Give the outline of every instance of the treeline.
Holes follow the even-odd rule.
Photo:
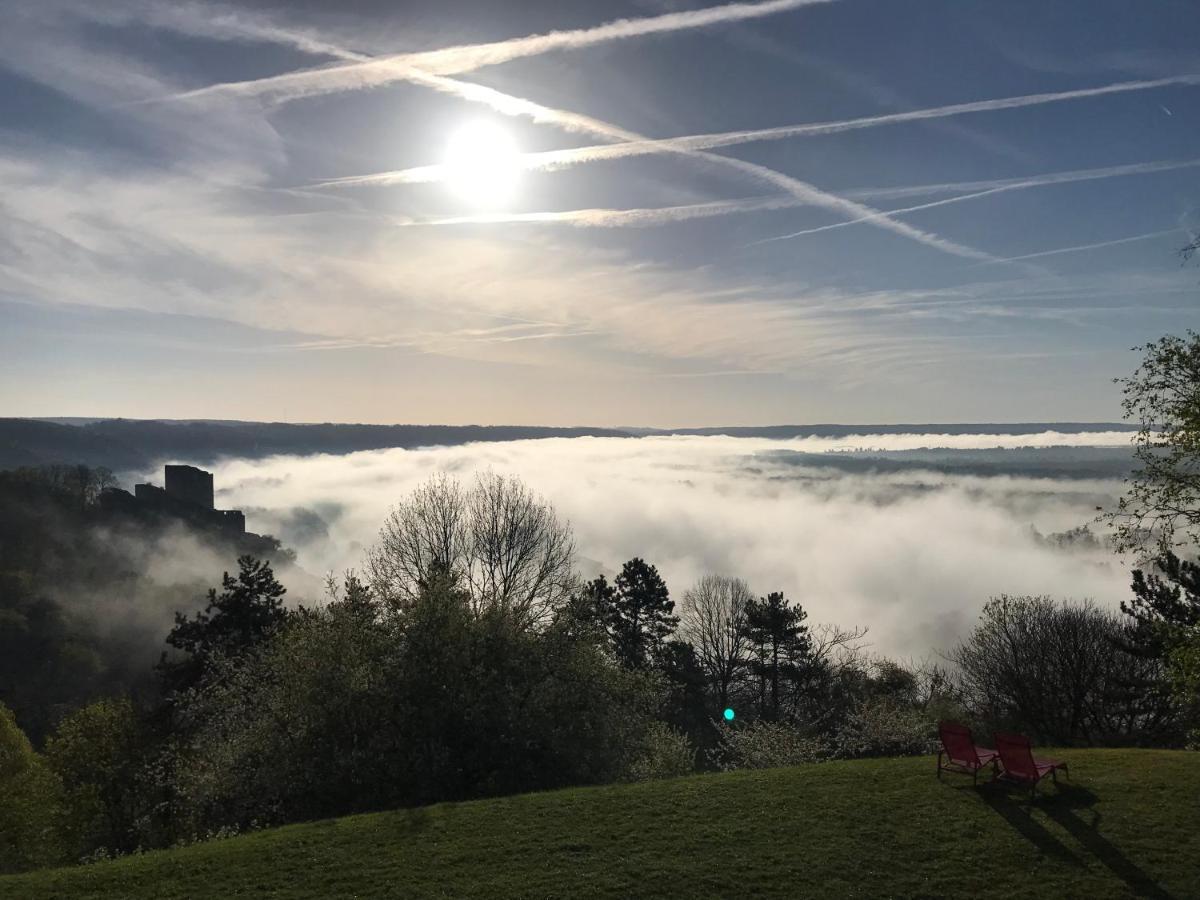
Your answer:
[[[1181,744],[1198,719],[1195,688],[1179,676],[1181,638],[1200,625],[1200,569],[1169,556],[1156,571],[1135,573],[1133,598],[1120,616],[1087,604],[1063,605],[1044,598],[998,598],[987,606],[976,629],[938,664],[908,664],[868,654],[864,630],[810,623],[804,608],[777,591],[760,596],[735,576],[706,575],[675,599],[652,563],[631,558],[614,578],[581,582],[573,572],[573,534],[548,505],[516,480],[485,474],[470,485],[435,477],[394,508],[361,570],[329,583],[323,606],[290,608],[269,563],[245,556],[193,616],[178,615],[153,674],[154,690],[96,700],[62,717],[37,749],[22,735],[23,716],[0,713],[0,867],[11,869],[165,846],[259,826],[378,809],[574,785],[660,777],[708,769],[798,764],[832,758],[928,752],[938,718],[962,718],[982,731],[1014,727],[1050,743]]]

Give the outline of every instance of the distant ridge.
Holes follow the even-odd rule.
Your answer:
[[[38,419],[0,418],[0,468],[52,464],[82,464],[106,466],[117,471],[145,470],[167,460],[207,464],[226,457],[257,458],[281,454],[343,454],[357,451],[550,438],[603,437],[636,437],[678,435],[753,437],[780,439],[808,437],[842,437],[865,434],[1033,434],[1049,431],[1076,433],[1103,431],[1133,432],[1137,427],[1123,423],[1018,423],[851,425],[832,424],[687,428],[676,429],[452,425],[295,424],[217,420],[145,420],[50,417]]]
[[[840,437],[869,434],[943,434],[952,435],[975,434],[998,435],[1004,434],[1021,435],[1052,431],[1071,434],[1106,431],[1137,431],[1139,426],[1126,423],[1035,422],[1031,423],[970,423],[949,424],[939,423],[879,425],[875,424],[859,424],[855,425],[835,424],[750,426],[718,426],[694,428],[659,429],[623,429],[634,435],[682,435],[786,438],[801,437]]]
[[[581,436],[632,437],[628,432],[599,428],[565,428],[526,426],[365,425],[113,419],[82,420],[82,424],[61,424],[61,420],[0,418],[0,468],[52,464],[83,464],[105,466],[118,471],[143,470],[168,460],[207,464],[226,457],[259,458],[280,454],[342,454],[364,450]]]

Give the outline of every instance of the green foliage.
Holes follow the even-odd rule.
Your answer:
[[[95,853],[127,852],[134,849],[139,815],[143,808],[142,788],[139,778],[147,737],[131,703],[123,698],[97,701],[76,711],[64,719],[47,742],[46,759],[63,786],[64,835],[76,858]]]
[[[219,826],[284,821],[362,810],[612,780],[624,773],[640,749],[654,709],[655,685],[647,675],[619,670],[596,644],[557,623],[537,632],[528,630],[498,609],[476,613],[454,575],[433,571],[412,601],[401,608],[378,603],[362,585],[348,581],[343,598],[321,610],[305,610],[248,655],[224,657],[195,688],[178,696],[175,707],[191,736],[181,748],[173,768],[179,834],[197,834]]]
[[[1200,546],[1200,333],[1189,330],[1185,337],[1169,336],[1137,348],[1146,354],[1138,369],[1129,377],[1117,381],[1123,385],[1125,416],[1140,423],[1134,453],[1140,466],[1127,483],[1127,492],[1116,511],[1107,516],[1115,525],[1119,549],[1164,552],[1181,545]]]
[[[1168,657],[1168,672],[1179,704],[1185,711],[1186,720],[1191,727],[1187,736],[1189,749],[1200,750],[1200,627],[1194,627],[1175,644]]]
[[[61,785],[39,755],[35,752],[9,709],[0,702],[0,873],[20,871],[61,862],[62,850],[57,829],[60,813]],[[0,887],[0,896],[6,893]]]

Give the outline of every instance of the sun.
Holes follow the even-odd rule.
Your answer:
[[[448,171],[447,184],[456,195],[471,205],[482,207],[500,207],[515,196],[521,172],[518,147],[511,134],[499,125],[486,121],[476,121],[463,126],[453,133],[448,143],[444,165]]]

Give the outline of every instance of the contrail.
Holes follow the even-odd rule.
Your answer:
[[[1042,176],[1020,177],[964,182],[949,182],[887,188],[865,188],[848,191],[847,195],[853,197],[880,199],[897,199],[943,193],[981,191],[998,188],[1036,186],[1044,184],[1067,183],[1163,172],[1200,166],[1200,159],[1185,160],[1170,160],[1050,173]]]
[[[656,152],[679,155],[713,165],[729,168],[782,191],[790,199],[762,208],[781,208],[788,205],[815,205],[858,220],[871,222],[879,227],[951,254],[982,261],[993,261],[995,257],[893,219],[873,208],[823,191],[808,183],[760,165],[691,148],[667,146]],[[529,117],[535,121],[551,123],[570,131],[586,133],[627,144],[652,143],[648,138],[598,119],[546,106],[488,88],[439,75],[412,70],[409,74],[410,80],[470,101],[482,103],[505,115]],[[574,218],[557,214],[525,214],[524,218],[498,216],[475,218],[476,222],[531,221],[572,221],[576,224],[628,224],[655,224],[653,211],[647,209],[641,217],[619,210],[584,210]],[[673,220],[740,211],[736,209],[721,209],[719,201],[697,215],[686,214],[683,207],[676,208]],[[768,202],[759,200],[732,201],[743,204]],[[462,224],[466,221],[460,218],[453,224]]]
[[[590,162],[688,150],[707,150],[749,143],[831,134],[908,122],[944,118],[967,114],[1034,106],[1171,86],[1200,84],[1200,75],[1189,74],[1169,78],[1115,83],[1100,87],[986,100],[838,121],[635,141],[526,154],[519,159],[522,168],[532,171],[550,171]],[[441,181],[448,177],[446,166],[433,165],[330,180],[317,185],[322,187],[376,185]]]
[[[791,195],[775,195],[664,207],[619,209],[598,208],[511,214],[485,214],[412,221],[408,225],[450,225],[502,223],[559,223],[582,227],[645,227],[730,214],[750,213],[811,205]],[[1084,170],[1074,170],[1024,178],[917,186],[911,188],[881,189],[901,196],[936,193],[953,188],[964,192],[948,198],[887,211],[877,215],[899,215],[976,199],[994,194],[1057,184],[1165,171],[1200,166],[1200,159],[1195,160],[1154,162]],[[751,246],[849,226],[872,220],[870,216],[750,242]],[[848,192],[850,196],[873,196],[872,188]],[[1147,238],[1169,232],[1156,232],[1136,239]],[[1005,263],[1029,257],[1007,257]],[[1048,251],[1046,255],[1069,251]]]
[[[754,246],[837,229],[871,221],[878,216],[888,216],[904,214],[970,200],[1005,191],[1016,189],[1016,185],[1008,187],[995,188],[956,196],[913,206],[890,210],[826,225],[811,228],[750,242],[747,246]],[[1007,261],[994,258],[990,262]],[[1022,186],[1031,187],[1031,183]]]
[[[470,101],[482,103],[503,114],[513,116],[523,115],[542,122],[624,143],[648,143],[649,138],[595,118],[549,107],[478,85],[447,78],[443,54],[482,48],[510,47],[511,42],[405,55],[409,62],[397,77],[450,93]],[[944,252],[981,261],[994,261],[994,256],[893,219],[868,206],[825,192],[808,183],[760,165],[685,147],[658,150],[734,170],[780,190],[796,203],[816,205],[843,215],[870,221],[877,226]],[[769,3],[737,4],[640,20],[624,20],[596,29],[557,33],[518,40],[517,44],[546,39],[565,40],[564,46],[575,46],[601,40],[760,16],[826,0],[775,0]],[[440,73],[410,64],[419,55],[428,61],[443,59]],[[342,69],[375,64],[374,60],[364,63],[353,62]],[[629,30],[651,22],[649,30]],[[276,35],[282,40],[293,39],[283,31]],[[342,57],[359,55],[343,50]],[[529,55],[524,49],[516,55]]]
[[[399,54],[365,60],[351,59],[344,63],[240,82],[223,83],[176,95],[180,98],[222,93],[250,96],[268,95],[281,100],[373,87],[407,79],[412,68],[431,74],[451,75],[552,51],[585,47],[606,42],[759,18],[836,0],[769,0],[756,3],[737,3],[642,18],[617,20],[594,27],[552,32],[494,42]]]
[[[1195,160],[1147,163],[1088,170],[1078,170],[1010,180],[961,183],[955,186],[941,185],[933,187],[983,188],[947,198],[904,208],[889,210],[879,215],[899,215],[971,200],[999,193],[1065,183],[1174,170],[1184,168],[1200,166],[1200,159]],[[833,230],[872,220],[871,215],[754,241],[751,245],[767,243]],[[993,259],[992,262],[1007,262],[1030,257],[1010,257],[1003,259]]]
[[[1003,258],[1003,262],[1019,261],[1097,249],[1137,242],[1179,233],[1180,228],[1171,228],[1129,237],[1095,243],[1074,246]]]

